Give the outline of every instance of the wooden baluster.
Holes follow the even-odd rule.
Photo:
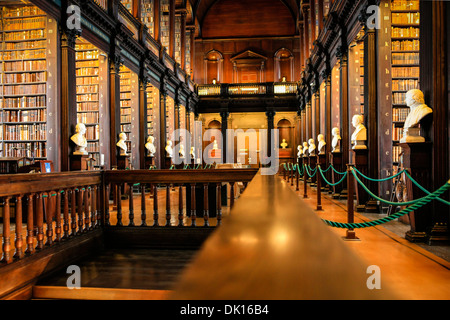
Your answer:
[[[195,184],[191,184],[191,226],[194,227],[196,226],[196,203],[195,188]]]
[[[133,194],[133,185],[131,182],[129,185],[129,225],[127,226],[135,226],[134,221],[134,211]]]
[[[15,251],[14,258],[17,259],[21,259],[23,256],[23,246],[22,225],[22,199],[23,195],[19,195],[17,198],[16,207],[16,220],[15,241]]]
[[[83,195],[84,193],[81,187],[78,190],[77,204],[78,218],[78,230],[77,234],[81,234],[83,231],[84,218],[83,215],[84,215],[83,208]]]
[[[157,191],[157,187],[156,183],[153,187],[153,195],[154,199],[153,204],[153,217],[154,221],[153,226],[159,226],[159,220],[158,222],[159,217],[158,210],[158,200]]]
[[[56,192],[56,203],[54,213],[55,211],[55,240],[56,242],[60,242],[62,238],[61,233],[61,190],[60,190]]]
[[[178,218],[179,222],[178,226],[181,227],[183,227],[184,226],[183,221],[184,216],[183,215],[183,187],[181,184],[179,187],[179,211]]]
[[[90,190],[91,190],[91,229],[90,227],[91,230],[95,228],[96,227],[97,217],[97,186],[92,186]]]
[[[5,204],[3,210],[3,244],[2,249],[3,247],[3,253],[1,262],[7,263],[8,264],[12,262],[12,258],[10,254],[11,247],[10,240],[10,202],[11,196],[10,198],[9,196],[5,198]]]
[[[117,224],[115,225],[119,226],[123,226],[122,221],[122,199],[121,191],[122,193],[121,185],[117,185],[116,187],[117,203]]]
[[[106,188],[105,193],[106,193],[104,201],[105,218],[104,223],[105,226],[110,226],[110,209],[109,202],[111,194],[111,185],[106,185]]]
[[[36,249],[38,250],[42,250],[44,246],[44,228],[43,223],[43,195],[44,194],[40,193],[36,195],[37,204],[36,213],[37,238],[37,245]]]
[[[34,229],[33,214],[34,214],[33,207],[34,194],[29,194],[27,197],[27,235],[26,240],[27,244],[27,248],[25,252],[26,255],[30,255],[34,252],[34,248],[33,244],[34,240],[34,232],[33,227]]]
[[[204,208],[203,213],[204,223],[204,227],[209,227],[209,208],[208,189],[208,184],[204,184]]]
[[[86,232],[92,228],[90,225],[90,202],[89,195],[90,191],[88,186],[87,185],[84,189],[83,193],[84,203],[84,227],[83,232]]]
[[[170,200],[170,184],[166,185],[166,222],[165,226],[167,227],[171,225],[170,223],[171,217]]]
[[[44,201],[45,209],[45,219],[47,227],[46,236],[47,236],[47,240],[45,244],[47,246],[51,246],[53,243],[53,226],[54,206],[54,202],[52,201],[52,197],[53,191],[48,191],[47,196]]]
[[[221,200],[222,202],[221,193],[221,183],[217,183],[217,187],[216,193],[217,191],[216,202],[217,200],[216,204],[217,212],[216,211],[217,219],[217,226],[219,226],[221,225],[222,215],[222,205]]]
[[[74,236],[76,235],[77,231],[77,223],[76,204],[76,189],[71,189],[71,228],[72,232],[71,235]]]
[[[230,212],[231,210],[232,209],[234,205],[235,195],[234,186],[235,188],[235,183],[234,182],[230,183]]]
[[[100,186],[96,186],[96,218],[95,227],[97,228],[101,226],[102,215],[103,213],[102,207],[103,197],[105,196],[104,189],[106,187],[103,187],[99,185]]]
[[[64,190],[64,210],[63,217],[64,215],[63,230],[63,239],[67,239],[69,236],[69,190]]]
[[[146,186],[147,185],[143,184],[141,186],[141,226],[147,226],[146,221],[146,207],[145,190]]]

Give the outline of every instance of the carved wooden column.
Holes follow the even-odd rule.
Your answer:
[[[175,0],[169,0],[169,45],[168,52],[169,56],[173,58],[174,60],[175,54]]]
[[[161,169],[168,169],[170,168],[166,168],[166,154],[165,149],[167,141],[166,140],[166,113],[167,91],[164,81],[161,82],[160,95],[160,102],[159,117],[160,121],[159,126],[160,130],[159,133],[160,145],[160,149],[161,149],[159,153]]]
[[[221,120],[221,130],[223,139],[222,142],[222,159],[223,163],[227,163],[227,157],[226,159],[227,154],[227,150],[228,144],[227,136],[228,122],[229,114],[228,110],[223,110],[220,112]]]
[[[70,137],[71,135],[75,134],[75,127],[77,123],[76,85],[76,57],[75,44],[76,38],[81,33],[75,30],[63,29],[61,32],[61,81],[64,85],[61,86],[61,171],[69,171],[70,169],[69,158],[72,152]]]
[[[344,166],[349,163],[350,141],[349,127],[350,123],[349,118],[348,90],[348,64],[347,47],[339,46],[336,53],[338,60],[339,58],[340,80],[340,107],[341,135],[342,139],[341,141],[342,163]],[[341,195],[344,196],[346,193],[347,184],[345,180],[343,183],[343,190]]]
[[[187,14],[186,10],[182,10],[180,13],[181,17],[180,44],[181,42],[181,69],[188,73],[190,73],[185,70],[186,64],[186,18]]]
[[[111,56],[110,61],[110,125],[110,157],[111,169],[113,166],[117,166],[117,159],[118,153],[116,143],[116,141],[120,132],[120,67],[123,63],[123,59],[117,53],[115,56]]]
[[[161,14],[161,6],[160,1],[162,0],[153,0],[154,5],[153,12],[154,32],[154,39],[158,42],[162,41],[161,40],[161,30],[160,26]]]
[[[190,69],[192,70],[187,70],[187,72],[191,77],[192,80],[194,80],[194,75],[193,71],[195,68],[195,26],[188,26],[190,27],[186,27],[190,30],[190,40],[189,38],[190,44]]]
[[[149,82],[149,77],[140,77],[139,82],[139,134],[138,138],[139,160],[139,166],[141,170],[146,168],[145,158],[146,152],[145,144],[147,139],[147,86]]]
[[[326,143],[327,141],[326,150],[326,167],[328,168],[331,163],[330,155],[332,150],[332,114],[331,109],[332,111],[331,78],[331,70],[328,66],[323,75],[325,83],[325,93],[324,97],[325,101],[325,128],[324,132]],[[331,182],[331,173],[329,170],[326,174],[327,180]],[[330,192],[332,189],[330,187]]]
[[[310,94],[308,92],[308,101],[306,105],[306,109],[307,125],[307,135],[305,140],[307,143],[309,139],[313,138],[312,125],[312,98]]]

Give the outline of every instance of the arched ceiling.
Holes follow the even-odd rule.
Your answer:
[[[200,28],[208,12],[215,3],[222,0],[175,0],[181,4],[187,1],[186,5],[190,5],[192,9],[191,21],[192,25],[194,20],[199,24]],[[289,10],[292,16],[294,22],[297,20],[299,12],[299,7],[296,0],[273,0],[278,1],[285,5]],[[229,1],[235,1],[239,2],[241,0],[226,0]]]

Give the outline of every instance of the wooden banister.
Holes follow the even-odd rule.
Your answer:
[[[278,176],[263,176],[258,174],[248,186],[246,191],[236,203],[228,220],[207,239],[199,253],[185,271],[170,298],[177,300],[248,300],[355,299],[394,299],[392,294],[384,284],[381,290],[370,290],[367,286],[367,267],[341,239],[323,223],[320,219],[295,193],[286,181],[282,181]]]

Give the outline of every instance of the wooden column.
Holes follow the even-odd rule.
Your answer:
[[[315,133],[313,137],[313,138],[316,142],[316,144],[318,144],[318,140],[317,139],[318,135],[322,133],[320,129],[320,89],[318,88],[314,95],[315,103],[315,120],[314,118],[315,124]]]
[[[76,67],[75,45],[76,37],[80,34],[75,30],[62,30],[61,37],[61,81],[64,85],[60,86],[61,90],[61,143],[61,171],[70,171],[70,162],[69,158],[72,150],[70,139],[70,135],[75,134],[75,127],[77,123],[76,85],[75,69]]]
[[[312,97],[310,97],[308,102],[307,103],[306,107],[307,123],[307,135],[305,140],[307,143],[309,139],[313,138],[312,123]]]
[[[181,28],[180,32],[181,52],[181,69],[185,71],[188,75],[190,73],[185,70],[186,64],[186,18],[187,14],[186,10],[184,10],[180,12],[181,18]]]
[[[117,166],[117,157],[118,153],[116,145],[116,141],[120,132],[120,67],[123,62],[122,58],[120,56],[116,55],[114,59],[110,60],[110,109],[110,159],[111,169],[113,166]]]
[[[175,56],[175,0],[169,0],[169,49],[168,53],[170,57],[174,58]]]
[[[195,68],[195,26],[191,26],[189,27],[190,31],[190,40],[189,38],[190,44],[190,66],[191,70],[188,70],[187,72],[190,76],[191,74],[191,79],[194,80],[194,73],[193,71]]]
[[[138,137],[139,159],[139,169],[146,169],[145,162],[145,158],[146,152],[145,145],[147,137],[147,87],[149,79],[140,77],[139,82],[139,133]]]
[[[161,40],[161,30],[160,26],[161,14],[161,6],[160,1],[162,0],[153,0],[154,6],[153,10],[154,30],[154,39],[158,42],[162,41]]]
[[[341,134],[342,139],[341,142],[341,149],[343,154],[343,158],[342,160],[344,164],[349,164],[350,141],[349,126],[351,121],[349,121],[349,115],[348,92],[348,58],[346,49],[341,46],[338,50],[338,57],[340,65],[340,108]]]
[[[160,147],[161,149],[159,153],[161,170],[162,169],[170,169],[165,167],[166,154],[165,150],[166,144],[166,109],[167,93],[166,89],[162,87],[160,91],[160,103],[159,116],[160,122],[159,126],[160,130],[159,135],[160,143]],[[164,86],[164,84],[161,85]]]
[[[302,144],[307,141],[307,122],[306,109],[303,109],[301,113],[302,113]]]
[[[327,155],[331,153],[332,149],[332,104],[331,81],[331,72],[324,74],[325,84],[325,97],[324,95],[325,101],[325,131],[324,129],[325,141],[327,142],[326,149],[326,153]],[[327,168],[329,165],[329,159],[327,156]]]
[[[228,147],[227,135],[229,112],[226,110],[220,112],[221,120],[221,124],[222,140],[223,138],[222,145],[222,159],[223,163],[227,163],[227,158],[226,160],[227,152],[227,145]]]

